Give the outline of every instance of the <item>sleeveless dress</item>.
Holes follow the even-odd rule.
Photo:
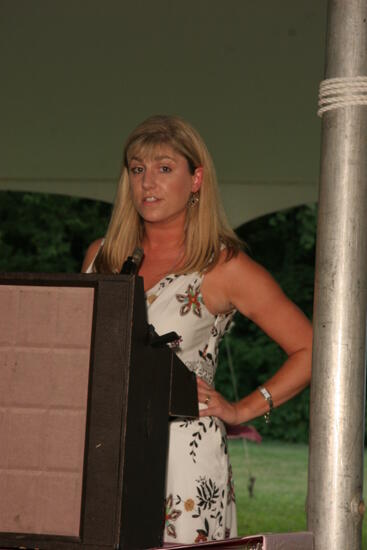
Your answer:
[[[190,543],[224,539],[237,536],[237,526],[235,502],[230,463],[228,459],[226,434],[223,422],[215,417],[202,417],[198,420],[176,419],[170,422],[170,428],[166,492],[166,511],[164,541],[168,543]],[[219,340],[229,328],[234,311],[227,314],[213,315],[206,309],[201,293],[202,276],[196,272],[185,275],[168,275],[146,293],[147,312],[148,320],[160,335],[174,330],[181,337],[172,346],[174,351],[190,370],[212,385],[217,364]]]

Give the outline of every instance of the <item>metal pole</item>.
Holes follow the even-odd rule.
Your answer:
[[[362,499],[365,387],[367,280],[367,106],[352,105],[323,113],[322,152],[316,263],[313,372],[311,387],[311,416],[308,495],[308,527],[315,535],[315,550],[336,549],[356,550],[361,548],[361,531],[364,508]],[[326,78],[363,76],[367,75],[367,0],[329,0],[326,63]]]

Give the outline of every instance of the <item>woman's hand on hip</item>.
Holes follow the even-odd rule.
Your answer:
[[[199,410],[200,417],[205,416],[215,416],[219,418],[229,425],[235,425],[239,423],[238,416],[237,404],[228,402],[224,397],[197,375],[197,381],[198,399],[199,403],[205,404],[207,408]]]

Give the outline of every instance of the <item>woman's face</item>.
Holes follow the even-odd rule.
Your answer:
[[[128,165],[130,187],[135,208],[146,223],[159,223],[184,222],[188,203],[191,193],[199,190],[202,180],[203,167],[198,167],[192,175],[190,172],[187,159],[175,151],[171,146],[163,144],[154,148],[147,153],[138,153],[131,158]]]

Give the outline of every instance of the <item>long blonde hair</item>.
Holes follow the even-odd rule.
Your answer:
[[[187,206],[185,233],[185,260],[177,273],[201,272],[212,268],[217,263],[221,248],[225,246],[228,259],[237,254],[242,244],[229,225],[220,201],[214,164],[203,140],[196,130],[188,123],[178,116],[158,115],[149,118],[143,122],[131,133],[126,142],[124,150],[123,166],[113,210],[103,246],[100,250],[95,262],[95,271],[103,273],[119,272],[124,261],[133,251],[135,247],[141,246],[144,235],[144,225],[133,204],[130,189],[128,167],[132,156],[150,151],[160,145],[168,145],[187,159],[189,169],[192,175],[197,167],[203,167],[203,178],[199,193],[199,201],[194,207]]]

